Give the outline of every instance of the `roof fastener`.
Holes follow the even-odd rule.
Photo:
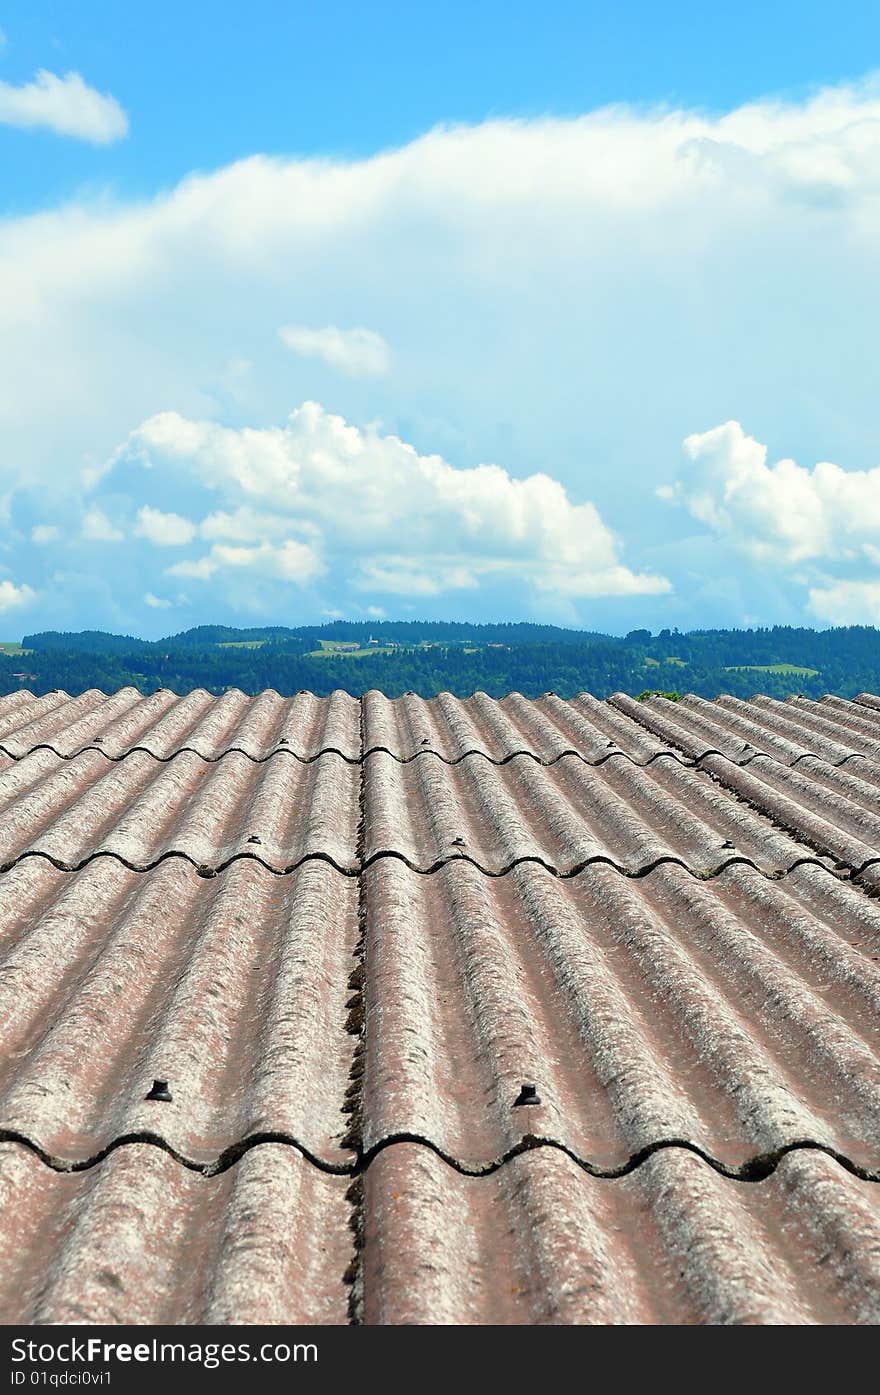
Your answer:
[[[256,835],[250,835],[247,840],[248,844],[252,844],[261,845],[261,839]]]
[[[465,840],[462,836],[458,836],[452,839],[452,846],[465,846]]]
[[[736,846],[732,841],[728,840],[722,841],[721,847],[724,849],[732,849]]]
[[[539,1105],[541,1100],[537,1092],[537,1088],[534,1084],[526,1083],[522,1083],[519,1095],[514,1102],[514,1107],[529,1105]]]
[[[168,1088],[168,1084],[167,1080],[161,1079],[154,1079],[152,1087],[146,1096],[146,1100],[166,1102],[172,1102],[172,1096]]]

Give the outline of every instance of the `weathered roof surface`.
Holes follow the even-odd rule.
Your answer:
[[[585,693],[566,701],[551,693],[531,701],[516,693],[495,701],[482,692],[462,700],[445,693],[429,701],[412,694],[392,700],[373,690],[358,700],[341,691],[321,699],[306,691],[288,699],[270,690],[252,698],[235,689],[216,697],[201,689],[179,697],[167,689],[145,697],[132,687],[110,695],[92,689],[74,698],[59,690],[37,697],[25,689],[0,698],[0,751],[17,758],[43,746],[66,757],[96,748],[115,761],[138,749],[165,761],[188,749],[212,761],[233,750],[259,761],[282,749],[305,761],[332,750],[355,762],[368,751],[383,750],[406,762],[426,749],[451,762],[478,751],[497,764],[523,752],[546,764],[565,754],[577,754],[590,763],[600,763],[617,749],[642,764],[664,751],[694,760],[715,749],[742,763],[759,750],[790,762],[809,752],[835,764],[859,754],[880,759],[880,699],[864,693],[852,702],[829,696],[817,702],[795,697],[784,702],[758,696],[747,701],[723,695],[713,702],[688,694],[676,703],[657,697],[640,702],[619,692],[603,703]]]
[[[305,692],[287,700],[271,690],[252,698],[234,689],[217,698],[200,689],[181,697],[166,689],[144,698],[135,688],[125,688],[110,696],[92,689],[74,698],[59,690],[38,698],[25,690],[0,699],[0,749],[15,758],[42,747],[67,757],[95,748],[116,761],[138,749],[166,761],[182,751],[192,751],[210,761],[237,750],[257,761],[281,749],[307,761],[324,751],[334,751],[355,762],[361,751],[359,702],[341,691],[323,700]]]
[[[588,694],[580,694],[568,702],[551,693],[531,701],[516,692],[496,701],[479,692],[463,700],[446,693],[428,701],[412,694],[393,700],[373,691],[363,697],[363,752],[383,750],[401,761],[410,761],[423,752],[432,752],[447,762],[456,762],[477,751],[498,764],[523,753],[547,765],[567,754],[578,756],[595,765],[621,750],[640,765],[669,750],[669,745]]]
[[[694,1155],[677,1148],[657,1153],[626,1177],[612,1182],[590,1178],[559,1150],[537,1149],[514,1159],[488,1177],[464,1178],[423,1147],[409,1144],[388,1148],[365,1173],[364,1234],[359,1290],[367,1323],[880,1323],[880,1187],[860,1180],[820,1153],[803,1151],[786,1155],[771,1178],[748,1184],[724,1179]]]
[[[353,1152],[341,1144],[349,1123],[343,1111],[356,1042],[346,1027],[358,932],[356,882],[319,860],[284,878],[247,859],[212,879],[200,877],[185,862],[169,859],[144,876],[102,856],[78,874],[63,874],[41,859],[25,859],[4,875],[0,890],[0,1011],[3,1049],[0,1059],[0,1130],[27,1139],[57,1163],[85,1163],[119,1140],[150,1135],[198,1166],[214,1164],[244,1141],[268,1134],[284,1135],[330,1166],[353,1161]],[[171,1102],[146,1100],[154,1079],[170,1081]]]
[[[20,1145],[0,1142],[0,1210],[3,1238],[3,1263],[0,1267],[0,1314],[4,1323],[347,1323],[350,1288],[344,1277],[353,1257],[348,1178],[324,1174],[292,1147],[269,1143],[248,1151],[234,1167],[211,1179],[189,1170],[158,1148],[142,1143],[119,1148],[91,1170],[75,1174],[53,1171]]]
[[[537,1321],[880,1321],[880,900],[880,699],[793,701],[574,699],[407,698],[140,694],[0,698],[0,1140],[0,1242],[16,1263],[0,1277],[0,1318],[31,1321]],[[165,1080],[171,1099],[146,1098]]]
[[[880,718],[862,702],[851,702],[829,696],[817,702],[795,697],[784,702],[758,695],[748,701],[725,695],[711,702],[690,694],[675,702],[657,696],[640,702],[623,694],[616,694],[608,701],[615,709],[632,718],[656,737],[696,759],[715,751],[740,764],[746,764],[759,753],[768,754],[784,764],[793,764],[809,754],[838,765],[860,755],[875,761],[880,755]]]
[[[364,1073],[358,1142],[369,1152],[397,1137],[418,1136],[466,1170],[484,1170],[533,1135],[562,1145],[594,1170],[613,1172],[656,1145],[682,1139],[733,1170],[807,1138],[880,1176],[880,904],[811,865],[774,882],[741,865],[705,882],[672,865],[632,881],[603,865],[564,880],[531,863],[492,879],[467,863],[420,876],[396,858],[381,858],[362,877]],[[285,1137],[328,1166],[354,1161],[344,1109],[357,1041],[347,1025],[359,930],[357,882],[317,860],[282,878],[249,859],[208,880],[180,860],[167,860],[146,876],[99,857],[79,874],[64,874],[39,859],[25,859],[5,875],[0,903],[0,1007],[5,1052],[0,1068],[0,1128],[32,1143],[56,1163],[84,1164],[121,1138],[156,1137],[190,1163],[214,1167],[239,1145],[267,1134]],[[523,1080],[536,1083],[542,1104],[513,1108]],[[145,1099],[155,1077],[173,1082],[171,1103]]]
[[[871,786],[833,767],[799,765],[794,772],[773,763],[741,769],[708,755],[701,770],[685,767],[669,756],[642,767],[622,755],[596,766],[566,755],[547,767],[522,754],[499,766],[477,753],[450,765],[430,752],[406,764],[383,752],[369,753],[358,766],[329,751],[304,764],[281,752],[259,764],[235,751],[211,763],[188,751],[165,763],[139,750],[116,762],[92,750],[67,759],[41,748],[19,759],[0,757],[0,866],[7,869],[23,857],[40,855],[66,871],[76,870],[103,853],[113,856],[141,872],[175,854],[207,874],[247,856],[280,873],[292,870],[309,858],[325,858],[345,873],[358,871],[359,798],[364,800],[363,856],[367,861],[390,852],[425,873],[452,859],[466,859],[495,876],[528,858],[566,876],[595,861],[606,861],[628,874],[641,874],[664,860],[676,860],[698,875],[711,875],[735,860],[746,860],[770,876],[784,872],[817,854],[861,868],[871,855],[867,842],[879,820],[867,807]],[[808,839],[813,808],[846,821],[853,834]],[[794,838],[766,818],[768,812],[798,836]],[[842,814],[833,802],[855,791]]]
[[[880,905],[821,869],[806,866],[773,883],[747,867],[733,867],[708,883],[673,865],[632,881],[603,866],[564,881],[531,864],[491,880],[469,866],[449,866],[431,876],[416,876],[395,859],[382,859],[366,873],[365,1077],[362,1110],[363,1146],[370,1151],[392,1136],[418,1136],[465,1169],[479,1170],[508,1155],[528,1135],[558,1143],[592,1168],[613,1172],[662,1142],[685,1140],[727,1168],[740,1168],[805,1139],[819,1144],[880,1176]],[[524,1080],[536,1084],[541,1104],[512,1108]]]
[[[676,860],[698,875],[711,875],[735,859],[745,859],[770,876],[785,872],[812,853],[717,784],[709,773],[684,767],[670,756],[643,767],[620,755],[595,767],[574,756],[563,756],[549,767],[521,754],[499,767],[474,754],[451,766],[429,754],[405,765],[382,753],[373,753],[364,761],[365,857],[394,852],[417,870],[428,872],[455,858],[470,860],[485,872],[498,876],[528,858],[559,874],[568,877],[591,862],[605,861],[629,875],[642,874],[664,860]]]
[[[251,857],[278,872],[292,870],[308,858],[325,857],[343,871],[357,871],[359,767],[331,751],[306,764],[281,752],[261,764],[234,750],[212,763],[188,751],[165,763],[139,750],[117,763],[92,750],[66,760],[42,748],[18,760],[0,757],[0,865],[7,868],[24,856],[40,855],[64,870],[75,870],[101,854],[109,854],[141,872],[171,855],[181,856],[205,873],[215,872],[239,857]]]
[[[592,1178],[558,1150],[535,1148],[486,1177],[464,1177],[419,1144],[394,1144],[377,1157],[355,1187],[360,1243],[354,1238],[350,1178],[322,1173],[292,1147],[269,1143],[254,1148],[220,1176],[205,1178],[150,1145],[132,1144],[85,1173],[57,1173],[19,1145],[0,1143],[0,1213],[3,1219],[4,1263],[0,1270],[0,1310],[6,1323],[346,1323],[352,1314],[368,1323],[877,1323],[880,1319],[880,1190],[818,1152],[800,1151],[785,1156],[772,1176],[753,1184],[729,1181],[684,1149],[665,1149],[616,1182]]]

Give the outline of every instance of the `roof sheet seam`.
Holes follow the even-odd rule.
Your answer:
[[[725,1163],[693,1141],[682,1137],[660,1138],[644,1146],[613,1167],[600,1167],[556,1138],[526,1135],[498,1156],[477,1164],[455,1157],[426,1136],[402,1130],[390,1133],[348,1163],[333,1163],[314,1154],[297,1139],[282,1132],[265,1132],[249,1136],[224,1150],[213,1162],[201,1163],[186,1157],[159,1135],[144,1132],[121,1135],[88,1158],[76,1160],[63,1159],[45,1151],[38,1142],[15,1130],[0,1129],[0,1143],[13,1144],[35,1155],[48,1170],[67,1175],[90,1171],[104,1163],[110,1155],[131,1146],[148,1146],[166,1154],[187,1171],[209,1178],[225,1174],[255,1149],[278,1145],[291,1149],[322,1174],[359,1179],[388,1150],[406,1143],[426,1149],[460,1176],[476,1178],[491,1176],[523,1155],[542,1149],[563,1154],[586,1174],[600,1181],[614,1181],[633,1174],[657,1153],[676,1151],[692,1154],[719,1175],[736,1182],[757,1183],[771,1176],[786,1156],[793,1153],[821,1153],[857,1179],[875,1184],[880,1183],[880,1168],[868,1168],[819,1139],[803,1138],[752,1155],[738,1164]]]
[[[357,807],[356,858],[359,867],[357,912],[358,936],[354,951],[356,963],[347,983],[352,995],[346,1005],[348,1012],[345,1029],[356,1038],[343,1110],[349,1120],[349,1127],[340,1144],[356,1152],[359,1165],[363,1152],[363,1114],[366,1053],[366,948],[369,908],[366,877],[362,875],[365,859],[368,814],[367,767],[363,758],[360,764]],[[359,1166],[346,1193],[346,1201],[350,1208],[349,1225],[352,1235],[352,1256],[344,1279],[349,1286],[348,1307],[349,1323],[361,1326],[364,1318],[364,1289],[363,1254],[365,1239],[365,1192]],[[365,705],[359,701],[359,733],[362,753],[365,742]]]
[[[231,745],[212,757],[194,747],[183,744],[169,755],[162,756],[140,744],[134,744],[118,755],[111,755],[97,745],[87,744],[70,753],[59,750],[50,743],[43,742],[18,753],[0,744],[0,754],[15,762],[19,762],[36,753],[45,751],[68,763],[90,753],[98,754],[112,764],[122,763],[134,754],[146,755],[160,764],[169,764],[182,755],[192,755],[208,764],[216,764],[231,754],[240,755],[255,765],[265,764],[278,756],[288,756],[303,765],[310,765],[327,755],[335,755],[350,765],[358,766],[374,755],[384,755],[401,765],[408,765],[422,757],[431,756],[449,766],[457,766],[467,759],[478,757],[497,767],[504,767],[516,758],[527,758],[544,768],[551,768],[564,758],[577,759],[590,768],[596,768],[615,758],[627,761],[638,768],[647,768],[662,759],[671,760],[688,769],[696,767],[706,755],[723,755],[712,747],[695,759],[670,751],[657,751],[645,760],[639,760],[622,750],[611,751],[591,760],[574,748],[565,748],[550,758],[543,758],[534,751],[525,747],[514,750],[501,757],[496,757],[474,746],[454,757],[448,757],[433,747],[425,747],[408,756],[401,756],[384,744],[370,745],[356,757],[349,756],[337,746],[326,746],[307,757],[287,748],[276,748],[261,756],[255,756],[241,746]],[[754,755],[768,754],[757,750]]]
[[[256,854],[249,852],[237,853],[214,866],[199,863],[186,852],[169,849],[149,863],[136,864],[115,852],[98,850],[76,863],[68,863],[41,849],[28,849],[0,867],[0,875],[12,871],[26,860],[39,859],[47,862],[60,872],[74,875],[101,859],[109,859],[136,875],[146,875],[169,860],[175,859],[188,863],[201,878],[212,879],[240,861],[254,861],[272,875],[282,877],[291,875],[310,862],[324,862],[341,875],[351,878],[359,877],[380,860],[393,858],[401,862],[417,876],[431,876],[454,863],[467,863],[489,879],[501,879],[522,865],[535,864],[560,880],[570,880],[593,866],[607,866],[626,879],[642,879],[661,866],[677,866],[698,881],[712,880],[732,866],[747,866],[768,881],[778,881],[803,865],[816,866],[840,880],[836,873],[816,856],[798,857],[782,870],[765,871],[744,855],[733,855],[704,872],[693,869],[680,857],[672,854],[662,854],[636,868],[627,868],[606,854],[595,854],[563,870],[536,854],[522,854],[495,870],[486,867],[468,853],[456,853],[438,859],[426,866],[418,866],[405,854],[390,848],[377,850],[357,867],[342,867],[330,854],[319,851],[304,854],[296,861],[281,867],[272,865]],[[837,868],[858,876],[880,859],[869,858],[855,869],[842,862]]]

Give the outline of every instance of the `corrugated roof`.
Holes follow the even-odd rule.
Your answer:
[[[156,1148],[139,1144],[119,1149],[88,1173],[55,1173],[18,1145],[0,1144],[0,1213],[3,1217],[4,1263],[0,1272],[0,1308],[5,1322],[76,1323],[346,1323],[352,1310],[366,1323],[877,1323],[880,1319],[880,1198],[876,1184],[860,1181],[824,1155],[803,1151],[785,1156],[773,1176],[755,1184],[733,1183],[681,1148],[657,1153],[627,1177],[611,1183],[590,1178],[559,1150],[537,1148],[484,1178],[462,1177],[429,1150],[414,1144],[393,1145],[377,1157],[358,1185],[361,1239],[357,1255],[348,1178],[323,1174],[293,1148],[271,1143],[252,1149],[233,1167],[211,1179],[187,1170]]]
[[[793,765],[808,754],[838,765],[859,756],[876,760],[880,754],[880,721],[864,704],[828,697],[817,703],[795,697],[782,702],[759,695],[747,701],[725,695],[712,702],[689,694],[677,701],[656,697],[640,702],[622,693],[611,696],[608,703],[657,737],[697,760],[714,751],[739,764],[748,764],[757,754],[767,754],[784,764]]]
[[[853,1177],[823,1155],[804,1151],[785,1156],[773,1176],[756,1184],[731,1183],[690,1153],[675,1148],[653,1155],[626,1178],[606,1183],[589,1177],[558,1150],[539,1149],[517,1157],[489,1177],[464,1178],[423,1147],[399,1145],[382,1152],[365,1174],[364,1234],[359,1287],[366,1322],[527,1323],[877,1323],[880,1319],[880,1188]]]
[[[260,764],[234,750],[212,763],[186,750],[165,763],[139,750],[114,763],[94,750],[66,759],[42,748],[19,759],[0,757],[0,865],[7,868],[23,857],[40,855],[64,870],[75,870],[101,854],[109,854],[141,872],[173,854],[185,858],[204,873],[214,873],[241,856],[251,856],[277,872],[292,870],[307,858],[325,857],[343,871],[357,871],[359,767],[331,751],[305,764],[281,752]]]
[[[0,867],[9,868],[21,858],[40,855],[64,870],[76,870],[101,853],[143,872],[172,854],[185,858],[203,873],[217,872],[239,857],[251,857],[276,872],[289,872],[309,858],[326,858],[343,872],[358,872],[359,797],[365,804],[364,859],[392,853],[424,872],[458,857],[495,876],[528,858],[569,876],[592,861],[605,860],[628,874],[640,874],[664,860],[677,860],[699,875],[711,875],[735,860],[747,860],[768,875],[779,875],[815,853],[765,817],[809,783],[805,765],[778,771],[785,791],[780,800],[767,778],[761,783],[754,766],[729,772],[708,755],[699,771],[668,757],[641,767],[622,755],[595,766],[568,754],[547,767],[522,754],[499,766],[474,753],[451,765],[430,752],[406,764],[381,751],[369,753],[358,766],[329,751],[304,764],[281,752],[260,763],[233,751],[212,762],[187,751],[164,763],[139,750],[116,762],[92,750],[67,759],[42,748],[17,759],[0,756]],[[864,842],[837,838],[820,852],[838,861],[846,847],[860,867],[866,859]],[[804,799],[785,824],[804,840],[809,809]],[[836,791],[862,788],[855,777],[828,768]],[[871,824],[873,816],[852,801],[846,812],[859,828]],[[815,780],[808,790],[821,805],[823,792]],[[753,793],[754,810],[744,803],[746,789]]]
[[[166,761],[182,751],[192,751],[208,760],[216,760],[229,751],[239,751],[255,760],[263,760],[276,751],[285,749],[305,761],[324,751],[335,751],[353,762],[361,756],[359,702],[340,691],[323,700],[305,692],[287,700],[271,690],[251,699],[235,689],[217,698],[200,689],[181,697],[165,689],[146,698],[133,688],[125,688],[110,696],[92,689],[73,699],[60,690],[38,698],[25,690],[0,699],[0,749],[16,758],[42,747],[66,757],[97,748],[116,761],[138,749]]]
[[[347,1178],[328,1175],[309,1163],[295,1148],[270,1143],[247,1152],[235,1166],[210,1179],[188,1170],[160,1149],[141,1143],[118,1149],[90,1171],[72,1174],[54,1172],[21,1146],[0,1142],[0,1205],[4,1257],[0,1272],[0,1312],[4,1323],[346,1323],[351,1289],[344,1279],[353,1251]]]
[[[652,700],[420,698],[136,694],[0,698],[0,1149],[0,1236],[15,1265],[0,1281],[0,1314],[10,1321],[658,1321],[878,1321],[880,1299],[880,904],[870,896],[880,875],[880,700]]]
[[[560,1144],[594,1170],[617,1172],[660,1143],[683,1139],[726,1168],[742,1168],[804,1140],[815,1141],[880,1177],[880,917],[880,905],[819,869],[807,866],[774,883],[746,867],[733,867],[711,882],[696,880],[679,867],[665,867],[632,881],[603,866],[564,881],[531,864],[491,880],[469,866],[448,866],[432,876],[416,876],[394,859],[382,859],[366,873],[365,1073],[362,1112],[363,1147],[370,1151],[391,1137],[418,1136],[466,1170],[481,1170],[510,1154],[528,1135]],[[523,1081],[536,1084],[541,1104],[512,1108]]]
[[[252,860],[237,862],[220,876],[206,880],[181,860],[170,859],[143,876],[106,857],[98,857],[79,874],[63,874],[41,859],[23,859],[0,882],[0,1017],[4,1050],[0,1064],[0,1132],[29,1140],[57,1164],[87,1162],[120,1140],[149,1136],[196,1165],[209,1166],[245,1141],[270,1134],[286,1137],[331,1166],[354,1160],[342,1143],[348,1120],[343,1111],[356,1040],[346,1029],[350,977],[357,967],[357,885],[322,861],[310,862],[288,877],[274,876]],[[171,1082],[171,1102],[147,1100],[154,1078]]]

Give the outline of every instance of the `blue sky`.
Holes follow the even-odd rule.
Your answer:
[[[587,627],[880,622],[880,436],[874,363],[880,292],[880,13],[862,4],[451,4],[256,4],[0,5],[0,607],[0,638],[43,627],[106,627],[154,636],[206,621],[302,623],[336,615],[543,619]]]

